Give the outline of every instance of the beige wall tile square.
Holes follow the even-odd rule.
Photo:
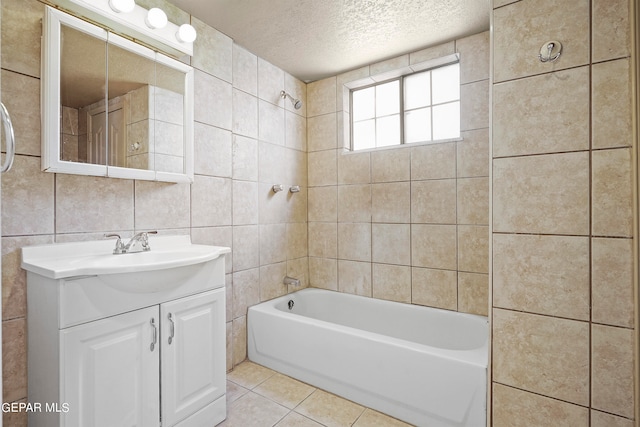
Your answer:
[[[286,262],[278,262],[280,263],[271,264],[260,267],[260,301],[266,301],[283,295],[287,293],[287,286],[282,282],[286,274]]]
[[[309,256],[324,258],[337,258],[338,249],[337,230],[337,224],[334,222],[308,222],[308,229],[309,241],[308,246]]]
[[[416,180],[454,178],[456,177],[456,143],[439,143],[420,146],[411,148],[411,179]]]
[[[592,234],[600,236],[632,237],[633,214],[632,207],[632,182],[631,149],[615,149],[611,150],[593,151],[592,156]]]
[[[372,268],[370,262],[359,262],[339,259],[338,262],[338,290],[341,292],[358,295],[370,297],[372,296],[372,277],[371,272]]]
[[[1,185],[2,189],[2,236],[15,235],[50,234],[54,233],[54,174],[40,171],[40,158],[16,155],[11,171],[3,176]],[[65,218],[70,222],[74,221],[75,216],[83,216],[83,212],[76,212],[72,211],[65,213]],[[125,223],[131,225],[132,211],[129,211]]]
[[[327,151],[310,152],[308,155],[308,185],[312,187],[314,186],[333,185],[337,184],[337,154],[336,150],[325,150]]]
[[[317,187],[308,189],[308,221],[322,221],[337,222],[337,186],[331,186],[329,187]]]
[[[495,9],[499,7],[505,6],[505,5],[519,1],[522,1],[520,0],[493,0],[493,8]]]
[[[2,69],[0,73],[2,96],[2,101],[9,112],[16,137],[19,142],[16,145],[16,153],[40,156],[41,152],[41,141],[40,104],[40,80],[36,78],[31,77],[8,71]]]
[[[282,166],[286,163],[289,154],[289,150],[283,146],[263,141],[258,141],[259,177],[259,182],[269,184],[270,187],[275,184],[287,184],[288,178],[288,169]]]
[[[466,37],[455,41],[456,47],[456,51],[460,53],[460,83],[464,84],[481,80],[489,79],[490,59],[489,51],[490,51],[490,35],[489,30],[481,33]]]
[[[190,232],[192,241],[195,244],[203,244],[217,246],[233,247],[232,227],[228,226],[224,226],[222,227],[213,227],[191,228]],[[228,274],[232,272],[233,257],[231,252],[225,255],[225,272]]]
[[[632,145],[632,95],[629,59],[621,59],[592,66],[592,144],[593,148],[627,147]]]
[[[587,64],[589,60],[589,51],[590,8],[588,0],[570,0],[563,2],[562,11],[558,14],[557,3],[552,0],[523,0],[494,10],[493,19],[494,37],[493,41],[494,81],[498,82]],[[532,55],[536,57],[542,45],[550,39],[549,34],[553,34],[553,39],[561,41],[564,49],[561,58],[553,63],[543,63],[536,59],[531,60]],[[565,19],[570,16],[570,20]]]
[[[45,7],[41,2],[34,0],[2,0],[2,31],[1,35],[2,43],[2,56],[1,60],[3,70],[9,70],[35,77],[40,77],[41,67],[41,52],[42,20],[44,16]],[[7,99],[6,94],[2,99],[6,103]]]
[[[592,364],[591,372],[592,376],[591,391],[592,395],[591,402],[593,408],[630,418],[634,417],[634,334],[633,330],[593,324],[592,329]]]
[[[233,65],[233,72],[232,79],[233,87],[241,90],[257,97],[258,73],[257,56],[237,44],[233,43],[232,51]]]
[[[234,319],[232,323],[233,333],[233,345],[232,343],[233,351],[232,349],[233,357],[233,364],[234,366],[244,361],[247,357],[247,327],[246,316],[242,316]]]
[[[347,260],[371,262],[371,223],[338,223],[338,258]]]
[[[462,224],[489,225],[489,178],[481,177],[479,178],[461,178],[457,180],[457,223]]]
[[[286,223],[287,241],[287,259],[293,259],[308,256],[308,228],[306,222],[299,222],[295,223]]]
[[[460,131],[466,131],[489,127],[489,80],[481,80],[481,81],[460,85]]]
[[[412,267],[412,303],[422,305],[453,310],[457,310],[457,271],[440,270]]]
[[[489,263],[489,230],[488,226],[465,225],[459,225],[457,234],[458,236],[458,269],[462,271],[481,273],[488,273]]]
[[[457,178],[470,177],[489,176],[489,167],[490,163],[489,148],[489,129],[480,129],[460,133],[463,140],[456,143],[457,147]]]
[[[629,18],[631,14],[628,0],[592,0],[592,62],[598,62],[616,58],[625,57],[630,54],[630,29]]]
[[[589,321],[590,311],[589,242],[589,237],[493,234],[493,306],[554,316],[558,316]]]
[[[283,146],[285,145],[285,110],[282,108],[261,99],[258,103],[258,128],[259,140],[262,141]]]
[[[411,226],[408,224],[372,224],[372,262],[401,265],[410,265],[411,261]]]
[[[220,226],[232,224],[232,179],[211,177],[196,175],[194,181],[191,185],[191,226],[197,227],[206,226]],[[136,203],[136,216],[138,212],[138,207]]]
[[[250,94],[234,88],[232,96],[233,120],[233,134],[241,135],[252,138],[258,138],[258,98]]]
[[[409,54],[410,60],[410,64],[414,64],[430,60],[439,58],[455,53],[455,42],[451,41],[423,49]]]
[[[589,66],[496,84],[493,91],[493,156],[497,157],[556,152],[585,150],[589,149]]]
[[[194,170],[196,174],[223,177],[232,177],[232,172],[233,139],[231,132],[226,130],[196,122],[194,124]]]
[[[372,222],[397,223],[408,223],[411,219],[411,187],[409,182],[398,182],[394,183],[388,183],[374,184],[371,186],[372,202]]]
[[[321,258],[309,257],[309,286],[336,291],[338,290],[338,277],[337,260],[335,259]]]
[[[494,382],[493,387],[493,417],[492,422],[495,427],[545,427],[551,425],[560,425],[568,427],[582,427],[589,424],[589,410],[583,407],[503,385]]]
[[[337,156],[338,170],[338,184],[367,184],[371,182],[371,156],[369,152],[365,152],[363,153],[342,153]]]
[[[247,225],[243,226],[233,226],[233,243],[231,247],[233,254],[233,271],[236,272],[244,270],[257,268],[260,264],[260,253],[259,226],[255,225]]]
[[[457,258],[456,225],[436,225],[414,224],[411,227],[411,263],[413,266],[433,268],[438,269],[457,270]]]
[[[258,183],[247,181],[232,180],[232,221],[233,225],[258,224],[258,214],[259,210],[258,197]]]
[[[264,225],[260,225],[260,265],[271,264],[286,261],[287,249],[287,245],[286,224],[268,224]]]
[[[324,114],[333,113],[336,111],[337,88],[336,77],[331,77],[324,79],[307,84],[307,117],[312,117]]]
[[[634,324],[633,281],[633,241],[629,239],[592,238],[592,264],[591,268],[592,294],[592,318],[594,322],[617,326],[632,328]]]
[[[307,118],[308,136],[308,148],[309,152],[334,149],[338,148],[337,145],[337,118],[335,113],[328,114]]]
[[[457,285],[458,299],[458,311],[462,312],[487,316],[489,308],[489,278],[487,274],[471,273],[458,271],[458,281]]]
[[[228,130],[232,130],[232,109],[228,106],[233,105],[232,100],[232,84],[196,69],[194,73],[194,86],[198,89],[194,91],[194,120],[203,123],[219,127]]]
[[[238,179],[254,181],[258,181],[258,163],[258,140],[237,135],[233,135],[232,148],[232,162],[233,178]]]
[[[410,180],[411,162],[411,150],[404,148],[392,149],[376,151],[371,152],[371,166],[372,182],[385,182],[406,181]]]
[[[371,185],[366,184],[364,185],[342,185],[338,187],[338,222],[371,222]]]
[[[27,326],[25,318],[11,320],[2,322],[3,373],[3,402],[12,402],[25,397],[27,394]]]
[[[406,266],[379,264],[372,264],[372,287],[373,297],[381,299],[407,303],[411,303],[411,266]]]
[[[271,184],[259,183],[258,192],[258,202],[259,208],[258,217],[261,224],[283,223],[287,221],[288,208],[286,193],[282,192],[274,193]],[[273,182],[278,182],[278,180]]]
[[[589,154],[584,152],[515,158],[497,159],[493,161],[493,210],[494,232],[503,232],[587,235],[589,231]]]
[[[594,410],[591,410],[591,427],[634,427],[634,421],[630,419],[624,418]]]
[[[195,28],[198,35],[194,44],[194,53],[192,59],[192,63],[193,67],[199,69],[228,82],[232,82],[232,62],[233,41],[230,37],[211,27],[195,17],[191,16],[191,23]]]
[[[301,257],[303,258],[289,259],[287,262],[287,275],[291,277],[297,278],[300,282],[300,286],[298,287],[291,285],[288,286],[288,292],[290,293],[309,286],[309,266],[308,257]]]
[[[306,118],[292,112],[285,110],[285,145],[290,148],[305,152],[307,151],[307,143]]]
[[[267,61],[259,57],[258,58],[258,97],[268,103],[282,107],[284,106],[284,99],[281,98],[280,93],[284,88],[284,71]]]
[[[411,186],[411,223],[417,223],[444,224],[456,224],[456,179],[443,179],[441,180],[412,181]]]
[[[589,405],[589,323],[498,309],[493,309],[493,371],[494,381],[524,390],[584,406]]]

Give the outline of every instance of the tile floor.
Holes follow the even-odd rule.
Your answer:
[[[408,424],[291,378],[267,368],[246,360],[227,375],[227,419],[217,427],[339,427],[343,426],[366,427],[408,427]]]

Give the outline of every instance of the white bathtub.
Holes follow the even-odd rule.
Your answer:
[[[248,352],[250,360],[361,404],[418,426],[484,426],[486,421],[486,390],[488,354],[488,325],[485,317],[381,300],[317,289],[305,289],[294,293],[250,307],[248,314]],[[293,302],[292,310],[288,308],[289,300]]]

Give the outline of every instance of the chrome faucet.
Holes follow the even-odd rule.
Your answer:
[[[105,234],[105,237],[117,237],[116,246],[112,254],[118,254],[133,253],[145,251],[150,251],[151,249],[149,245],[148,238],[148,234],[157,234],[157,231],[147,231],[145,232],[140,232],[134,235],[129,241],[126,245],[122,242],[120,235],[114,233],[110,234]]]

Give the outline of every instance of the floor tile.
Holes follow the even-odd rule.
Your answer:
[[[290,412],[287,416],[280,421],[275,427],[323,427],[322,425],[302,415],[295,412]]]
[[[252,390],[253,391],[278,403],[290,409],[294,408],[316,390],[315,388],[306,384],[284,375],[277,373]]]
[[[356,427],[410,427],[411,425],[371,409],[366,409],[360,417],[353,426]]]
[[[248,392],[243,396],[233,402],[227,409],[227,417],[225,421],[218,426],[220,427],[270,427],[274,425],[288,414],[288,409],[264,397],[252,392]]]
[[[321,390],[317,390],[296,408],[295,411],[324,425],[331,427],[351,426],[363,412],[365,408],[347,400]]]
[[[249,390],[231,381],[227,381],[226,392],[226,397],[227,405],[229,405],[238,399],[249,391]]]
[[[275,374],[275,371],[254,363],[246,361],[236,366],[232,371],[227,374],[227,379],[237,384],[249,389],[252,389],[266,380]]]

